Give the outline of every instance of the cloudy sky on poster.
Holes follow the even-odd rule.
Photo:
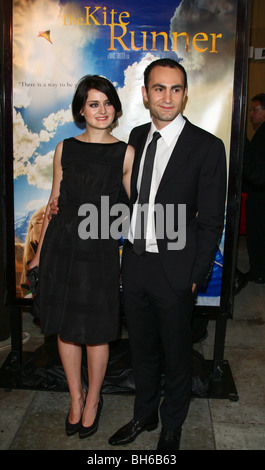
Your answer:
[[[14,0],[13,34],[14,128],[14,168],[15,220],[47,203],[51,186],[53,153],[56,145],[63,138],[79,134],[80,130],[73,124],[70,106],[76,83],[84,74],[101,74],[113,81],[117,87],[123,106],[123,114],[114,133],[120,139],[127,140],[130,130],[135,126],[150,119],[148,111],[143,108],[141,92],[143,81],[143,72],[147,64],[155,58],[166,56],[182,61],[188,73],[189,89],[189,98],[184,114],[193,122],[221,137],[229,150],[232,106],[235,30],[236,26],[235,2],[231,0],[167,0],[166,5],[161,1],[137,0],[127,5],[121,0],[94,2],[87,0]],[[125,11],[129,14],[122,20],[128,23],[123,40],[129,50],[125,50],[116,39],[115,50],[110,50],[111,34],[109,23],[119,23],[119,14]],[[179,46],[177,53],[170,50],[172,46],[170,32],[188,32],[190,48],[189,53]],[[151,31],[168,33],[168,51],[163,51],[163,41],[157,40],[157,51],[151,51]],[[197,52],[192,46],[192,38],[201,31],[208,35],[208,42],[197,43],[201,49],[207,48],[206,52]],[[134,31],[135,46],[143,46],[143,30],[147,33],[147,50],[132,50],[130,31]],[[96,22],[90,17],[90,24],[85,24],[87,8],[92,12],[99,7],[95,14]],[[213,34],[223,36],[212,46]],[[50,30],[50,37],[39,34]],[[120,34],[121,29],[116,26],[115,32]],[[217,52],[210,52],[214,46]],[[179,37],[178,44],[182,45]]]

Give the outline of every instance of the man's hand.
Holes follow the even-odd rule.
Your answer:
[[[58,197],[56,198],[54,198],[50,204],[50,206],[48,216],[48,220],[51,220],[53,215],[57,215],[59,209],[58,206]]]

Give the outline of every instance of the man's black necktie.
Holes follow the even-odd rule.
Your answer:
[[[147,148],[144,164],[141,183],[140,187],[136,220],[135,233],[135,237],[133,245],[133,250],[137,255],[141,255],[145,252],[146,242],[145,237],[146,233],[147,217],[149,198],[155,154],[156,153],[157,141],[161,136],[158,132],[154,132],[152,141],[149,144]],[[145,203],[147,205],[145,206],[146,212],[146,217],[144,217],[144,210],[140,210]]]

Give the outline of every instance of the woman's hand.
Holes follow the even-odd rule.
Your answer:
[[[35,255],[31,261],[27,264],[28,271],[37,266],[39,266],[39,256],[37,255]]]

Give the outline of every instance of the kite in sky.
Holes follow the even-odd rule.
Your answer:
[[[44,38],[52,44],[53,44],[50,38],[50,30],[45,31],[39,32],[38,37],[42,37]]]

